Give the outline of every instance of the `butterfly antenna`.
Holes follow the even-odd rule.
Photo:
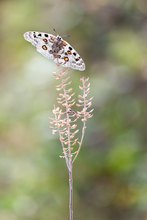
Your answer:
[[[57,32],[55,28],[53,28],[53,30],[55,33],[56,35],[57,33]]]
[[[68,34],[65,35],[61,35],[61,37],[66,38],[72,37]],[[53,32],[54,31],[57,36],[58,34],[55,28],[53,28]]]
[[[66,35],[62,35],[63,38],[68,38],[72,36],[68,34],[67,34]]]

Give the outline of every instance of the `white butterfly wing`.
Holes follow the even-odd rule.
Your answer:
[[[54,35],[46,33],[34,31],[31,31],[24,33],[24,38],[34,46],[36,47],[37,51],[47,58],[53,60],[54,58],[53,54],[51,52],[50,54],[51,47],[53,43],[52,44],[52,40],[56,38]]]
[[[65,41],[63,41],[67,43],[67,44],[64,49],[64,53],[66,57],[67,56],[69,60],[65,63],[64,62],[63,66],[73,68],[71,69],[76,69],[82,71],[86,70],[85,69],[85,64],[83,60],[78,53],[70,44]]]
[[[52,43],[49,40],[53,38],[55,38],[55,36],[47,33],[37,32],[33,31],[29,31],[29,32],[24,33],[24,38],[34,46],[36,47],[37,51],[47,58],[50,59],[54,59],[53,53],[52,55],[49,51],[51,50]],[[42,41],[45,39],[49,39],[48,40],[47,42]],[[42,48],[44,47],[45,49]],[[46,38],[45,36],[46,34]]]

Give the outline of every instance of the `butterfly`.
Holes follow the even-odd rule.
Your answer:
[[[77,52],[69,43],[62,39],[62,37],[58,35],[57,36],[42,32],[30,31],[25,33],[24,34],[24,39],[29,42],[34,46],[36,47],[37,51],[47,58],[52,60],[58,65],[60,65],[64,67],[69,67],[80,71],[84,71],[85,69],[85,64],[83,60]]]

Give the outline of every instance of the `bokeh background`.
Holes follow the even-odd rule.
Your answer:
[[[53,136],[49,127],[49,120],[53,106],[56,102],[55,80],[52,72],[57,70],[56,65],[36,52],[34,47],[23,39],[23,33],[30,30],[49,32],[54,34],[53,27],[61,35],[70,34],[71,38],[65,39],[80,53],[86,64],[86,72],[71,71],[71,77],[77,93],[80,76],[89,76],[91,84],[91,96],[95,96],[93,101],[94,117],[88,121],[86,133],[82,149],[74,167],[74,220],[147,220],[147,84],[147,0],[73,0],[25,0],[0,0],[1,22],[1,57],[0,62],[1,66],[0,83],[0,214],[0,220],[63,220],[68,219],[68,177],[64,159],[58,158],[62,151],[57,135]]]

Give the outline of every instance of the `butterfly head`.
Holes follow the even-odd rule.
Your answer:
[[[56,38],[59,43],[62,39],[61,36],[60,37],[58,34]]]

